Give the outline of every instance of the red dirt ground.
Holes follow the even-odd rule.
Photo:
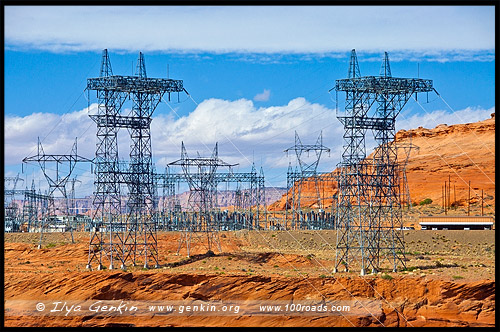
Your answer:
[[[85,233],[75,233],[76,243],[70,244],[65,234],[46,234],[43,249],[36,249],[37,234],[5,234],[5,305],[10,308],[15,301],[41,302],[48,304],[58,301],[94,301],[115,300],[152,302],[157,301],[180,301],[184,304],[193,304],[199,301],[249,303],[253,301],[297,303],[304,301],[343,301],[354,304],[354,299],[374,303],[376,309],[356,314],[339,315],[323,314],[307,315],[287,313],[275,314],[243,313],[239,315],[162,315],[145,312],[139,316],[130,314],[113,316],[107,313],[63,316],[33,314],[33,308],[31,314],[7,311],[4,326],[276,326],[494,326],[495,293],[494,268],[494,231],[411,231],[406,233],[408,271],[394,273],[390,272],[362,277],[356,272],[332,274],[334,251],[328,247],[336,237],[334,231],[264,231],[221,232],[222,253],[215,250],[215,255],[204,255],[207,249],[200,243],[193,243],[190,261],[185,258],[185,248],[176,256],[179,233],[159,233],[160,268],[147,270],[130,266],[127,271],[116,270],[86,271],[89,235]]]

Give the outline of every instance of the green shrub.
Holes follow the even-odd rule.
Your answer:
[[[391,280],[394,278],[390,275],[388,274],[384,274],[380,277],[383,279],[387,280]]]
[[[428,198],[425,199],[418,204],[421,205],[425,205],[430,204],[432,203],[432,199]]]

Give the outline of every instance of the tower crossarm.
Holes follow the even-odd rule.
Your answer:
[[[255,174],[251,172],[247,173],[239,173],[230,172],[226,173],[214,173],[214,180],[216,183],[233,182],[253,182],[259,180],[263,180],[265,176]],[[183,173],[173,173],[171,174],[154,174],[154,178],[157,180],[164,179],[168,182],[188,182],[188,176]],[[191,180],[199,181],[201,179],[201,175],[197,173],[188,175]]]
[[[29,157],[24,158],[22,161],[23,163],[34,162],[55,162],[59,163],[68,162],[93,162],[93,160],[88,158],[76,155],[63,155],[53,154],[51,155],[37,155]]]
[[[362,129],[385,130],[395,130],[395,118],[385,118],[369,117],[365,116],[361,117],[345,116],[338,116],[339,121],[344,125],[345,129]]]
[[[433,81],[428,79],[410,78],[384,77],[370,76],[365,76],[365,77],[341,79],[336,80],[335,90],[339,91],[352,92],[361,92],[379,94],[402,94],[428,92],[433,91]]]
[[[87,90],[102,90],[115,91],[129,93],[137,93],[160,94],[185,91],[182,80],[178,80],[157,78],[149,78],[133,76],[123,76],[113,75],[115,76],[110,76],[95,78],[91,78],[87,79]]]
[[[217,173],[216,176],[216,181],[219,182],[252,182],[257,180],[264,179],[264,176],[260,175],[256,175],[258,174],[252,172],[248,173]]]
[[[284,152],[295,151],[307,152],[310,151],[321,151],[330,152],[330,149],[322,145],[314,144],[313,146],[312,144],[308,145],[300,144],[302,145],[296,145],[292,147],[286,149]]]
[[[233,167],[239,165],[237,164],[230,164],[221,160],[222,159],[214,158],[183,158],[176,161],[169,163],[168,166],[187,166],[210,167]]]
[[[120,116],[100,115],[89,115],[90,118],[96,123],[98,127],[112,127],[119,128],[142,129],[149,129],[152,119],[151,117],[124,116]]]

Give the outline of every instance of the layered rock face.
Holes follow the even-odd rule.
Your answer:
[[[36,298],[40,301],[66,299],[112,300],[125,299],[129,301],[179,300],[188,303],[196,300],[246,303],[250,301],[291,302],[305,299],[320,301],[324,298],[334,302],[354,304],[358,300],[364,303],[361,313],[303,315],[284,314],[266,315],[256,313],[247,316],[173,315],[148,315],[144,317],[125,315],[117,317],[88,316],[78,317],[48,317],[32,316],[24,317],[8,316],[5,322],[7,326],[194,326],[332,326],[359,327],[364,326],[397,327],[438,326],[456,327],[495,326],[495,282],[487,280],[467,284],[461,283],[403,277],[390,280],[357,277],[351,278],[296,278],[253,276],[229,276],[156,273],[90,273],[69,273],[61,279],[48,274],[32,283],[22,277],[15,281],[10,281],[6,298],[11,299],[14,293],[23,293],[22,297]]]
[[[441,124],[432,129],[427,129],[420,127],[414,130],[397,132],[396,142],[410,142],[419,148],[411,153],[408,161],[407,174],[412,201],[419,202],[427,198],[431,199],[435,202],[441,202],[443,186],[445,181],[451,180],[450,192],[449,196],[452,204],[456,201],[457,205],[466,205],[468,197],[468,185],[470,180],[471,188],[470,196],[472,203],[477,203],[480,199],[482,189],[483,191],[485,205],[494,205],[495,197],[495,118],[493,113],[490,119],[474,123],[451,125]]]
[[[489,119],[480,122],[452,125],[441,124],[432,129],[420,127],[416,129],[399,131],[395,138],[396,143],[407,146],[412,145],[406,168],[408,185],[412,202],[418,203],[429,198],[438,205],[442,202],[444,182],[449,182],[448,196],[452,205],[467,206],[469,198],[469,180],[470,182],[470,198],[471,204],[478,204],[483,196],[485,206],[493,211],[495,203],[495,118],[493,113]],[[331,196],[337,193],[336,183],[332,181],[323,182],[319,187],[319,192],[326,208],[330,207],[332,203]],[[307,181],[301,187],[302,195],[306,197],[315,195],[318,190],[315,182]],[[270,205],[269,209],[273,211],[285,210],[287,203],[287,198],[285,194],[281,199]],[[301,202],[302,207],[314,207],[314,201],[305,199]],[[404,150],[400,149],[398,155],[399,160],[404,161],[406,157]],[[288,195],[288,207],[291,203],[291,191]]]

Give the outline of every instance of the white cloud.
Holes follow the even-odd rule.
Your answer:
[[[228,163],[239,163],[238,171],[247,171],[253,161],[259,169],[262,165],[266,176],[267,185],[282,185],[286,179],[286,171],[289,163],[296,164],[293,152],[287,156],[284,150],[294,145],[295,131],[297,131],[303,144],[314,144],[322,131],[323,137],[323,144],[331,149],[330,158],[325,152],[318,170],[325,171],[333,170],[340,159],[344,141],[342,137],[343,129],[336,117],[335,110],[299,97],[292,100],[285,105],[265,107],[256,107],[252,101],[244,99],[235,100],[207,99],[200,103],[195,110],[185,116],[179,117],[175,114],[153,116],[151,127],[153,154],[158,172],[162,172],[166,164],[180,158],[181,141],[184,141],[189,157],[195,157],[198,151],[201,156],[210,156],[216,142],[219,142],[219,157]],[[78,154],[90,158],[95,155],[96,126],[88,116],[87,108],[63,115],[35,113],[24,117],[6,116],[4,124],[5,134],[4,148],[5,166],[19,165],[24,157],[36,154],[37,136],[50,132],[43,140],[44,151],[48,154],[64,154],[69,153],[75,137],[78,136]],[[441,123],[453,124],[473,122],[488,119],[495,110],[470,107],[453,113],[440,110],[416,113],[411,116],[400,115],[397,122],[398,130],[422,127],[432,128]],[[119,157],[128,161],[128,150],[130,143],[129,133],[123,128],[119,134]],[[87,195],[92,192],[93,175],[88,173],[90,167],[82,165],[78,171]],[[29,166],[31,172],[37,171],[37,176],[45,182],[36,164]],[[373,139],[370,131],[367,135],[367,150],[372,145]],[[90,113],[95,114],[97,105],[93,104],[90,108]],[[9,168],[9,174],[16,173]]]
[[[37,142],[39,136],[43,149],[46,154],[66,154],[70,152],[76,137],[78,137],[78,154],[81,155],[92,156],[92,147],[95,142],[93,138],[95,129],[91,131],[92,121],[87,114],[87,108],[82,110],[61,115],[48,113],[34,113],[25,117],[11,116],[5,116],[4,121],[4,129],[5,133],[4,138],[4,155],[6,165],[19,164],[23,158],[37,154]],[[96,107],[94,104],[91,109]]]
[[[313,104],[302,98],[295,98],[286,105],[256,108],[252,101],[244,99],[232,101],[217,99],[208,99],[199,104],[196,109],[186,117],[156,116],[152,123],[152,142],[162,142],[162,144],[156,143],[153,148],[157,157],[167,155],[173,156],[170,160],[179,158],[181,141],[185,143],[189,155],[195,155],[196,151],[206,156],[212,152],[215,142],[219,142],[219,155],[229,162],[238,162],[244,166],[249,165],[253,161],[267,160],[268,154],[283,155],[283,150],[294,144],[294,131],[297,130],[304,141],[315,141],[317,136],[325,124],[338,123],[334,115],[334,111],[319,104]],[[330,136],[324,132],[323,137]]]
[[[265,88],[263,92],[258,94],[254,96],[253,100],[256,101],[268,101],[270,97],[270,90],[266,89]]]
[[[118,51],[215,52],[313,53],[344,52],[354,48],[364,52],[393,51],[397,50],[416,51],[430,55],[436,52],[447,51],[455,52],[462,51],[495,50],[495,6],[240,6],[193,7],[183,6],[100,7],[85,6],[5,6],[5,42],[7,48],[32,48],[57,52],[101,50],[107,48]]]

